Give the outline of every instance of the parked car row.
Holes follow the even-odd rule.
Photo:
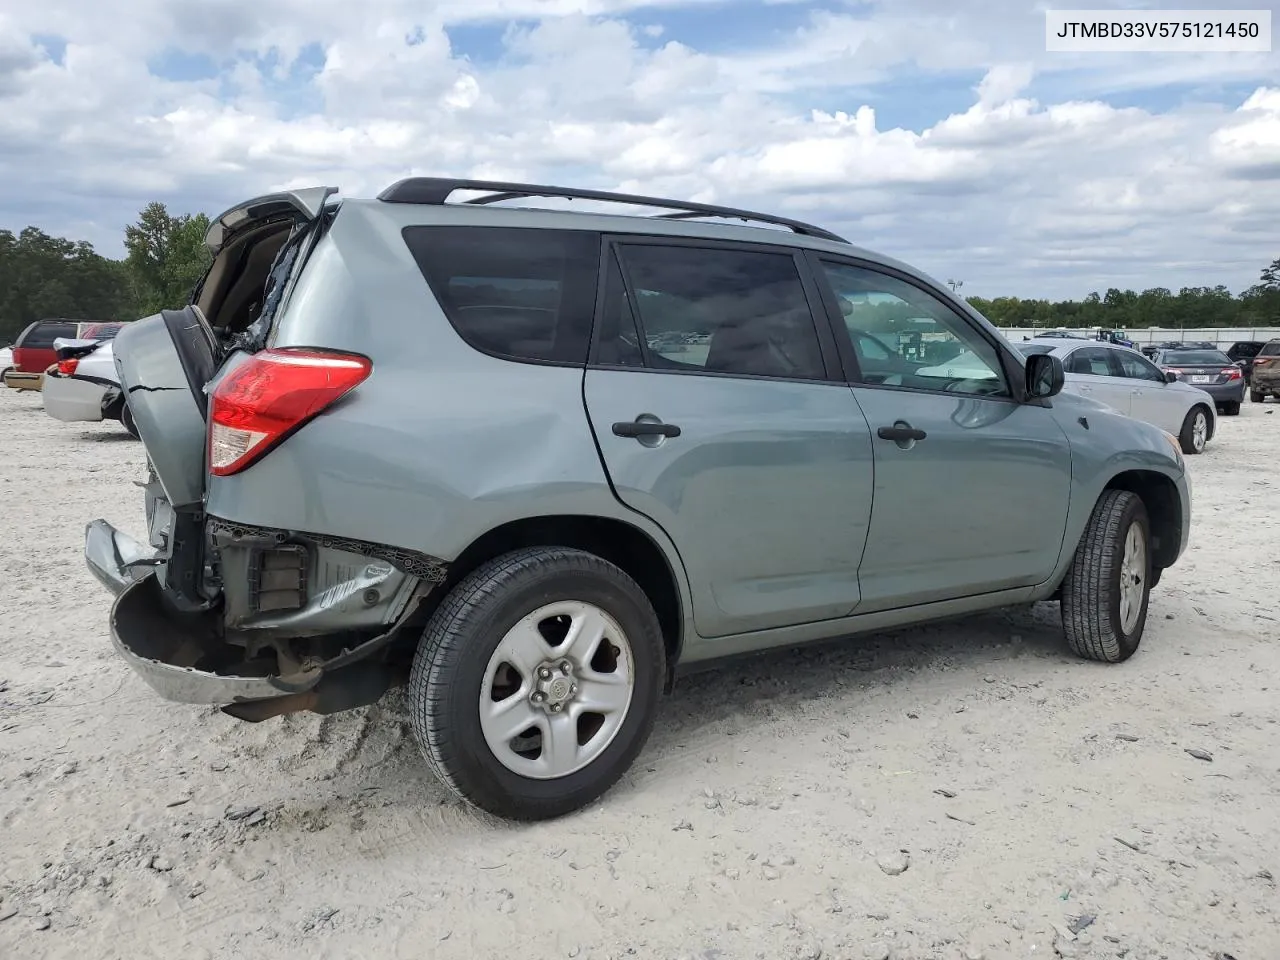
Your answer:
[[[5,386],[22,391],[40,391],[46,413],[58,420],[71,422],[91,422],[106,419],[118,420],[136,438],[137,434],[128,405],[121,389],[114,361],[113,341],[126,324],[120,321],[94,322],[58,319],[48,319],[33,322],[19,335],[3,373]]]

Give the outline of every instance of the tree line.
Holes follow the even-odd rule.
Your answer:
[[[99,255],[89,243],[51,236],[31,225],[17,233],[0,229],[0,344],[11,343],[28,323],[41,318],[92,320],[133,319],[183,305],[209,265],[209,256],[203,241],[210,219],[203,214],[172,216],[163,203],[152,202],[142,210],[137,221],[125,228],[125,259],[117,260]],[[1137,291],[1113,288],[1075,301],[969,296],[968,301],[999,327],[1138,329],[1153,326],[1177,329],[1280,326],[1280,262],[1279,258],[1261,271],[1259,282],[1235,296],[1225,287],[1182,287],[1176,294],[1164,287]]]
[[[204,214],[172,216],[161,202],[152,202],[142,210],[136,223],[125,228],[125,259],[119,260],[101,256],[90,243],[52,236],[32,225],[20,231],[0,230],[0,344],[9,344],[32,321],[49,318],[97,321],[134,319],[185,304],[211,261],[203,242],[210,220]]]

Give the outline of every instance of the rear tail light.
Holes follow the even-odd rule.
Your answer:
[[[308,348],[278,348],[259,352],[223,378],[211,395],[208,460],[212,474],[224,477],[243,470],[365,380],[373,370],[371,360],[362,356]]]
[[[1269,357],[1259,357],[1254,359],[1254,367],[1269,364],[1273,358]]]
[[[1233,367],[1225,368],[1221,371],[1221,374],[1228,377],[1228,379],[1241,379],[1242,373],[1239,367],[1231,366]]]
[[[67,376],[73,375],[76,371],[79,362],[79,358],[69,358],[61,360],[57,363],[57,369],[60,375]]]

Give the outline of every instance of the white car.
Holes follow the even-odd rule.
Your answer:
[[[1217,418],[1215,401],[1209,393],[1166,374],[1137,350],[1101,341],[1042,338],[1024,341],[1015,345],[1022,354],[1051,353],[1062,359],[1065,373],[1065,390],[1097,400],[1131,417],[1154,425],[1177,437],[1184,453],[1200,454],[1216,432]]]
[[[53,345],[61,360],[46,373],[42,395],[45,411],[56,419],[67,422],[93,422],[109,419],[119,420],[135,439],[138,435],[121,388],[114,360],[113,339],[95,340],[58,338]]]

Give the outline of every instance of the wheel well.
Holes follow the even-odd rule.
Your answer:
[[[1143,500],[1149,517],[1153,542],[1153,565],[1159,569],[1171,566],[1179,554],[1182,529],[1181,503],[1175,483],[1165,475],[1151,471],[1128,471],[1115,476],[1107,485],[1107,489],[1127,490],[1136,494]]]
[[[487,532],[468,546],[450,565],[448,577],[441,588],[432,592],[433,601],[418,616],[429,616],[441,599],[460,581],[485,562],[514,550],[536,546],[558,546],[579,549],[596,555],[616,565],[634,579],[653,605],[662,633],[667,654],[668,686],[681,650],[683,622],[679,592],[673,571],[662,551],[646,533],[623,521],[598,517],[564,515],[522,519],[505,524]]]

